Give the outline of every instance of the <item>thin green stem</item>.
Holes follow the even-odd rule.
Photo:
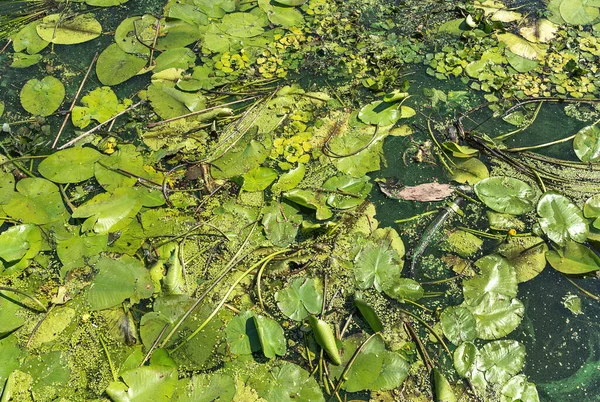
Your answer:
[[[432,327],[419,317],[416,315],[407,310],[406,310],[399,308],[398,310],[401,312],[406,314],[412,317],[416,320],[428,330],[440,343],[448,355],[451,359],[453,358],[452,354],[449,350],[446,344],[443,340],[435,331]]]
[[[396,223],[403,223],[408,222],[419,219],[426,216],[438,213],[438,210],[431,210],[433,211],[429,211],[419,214],[415,215],[409,218],[406,218],[393,221]]]
[[[34,302],[39,306],[40,306],[43,311],[43,312],[47,312],[47,308],[34,296],[23,291],[16,289],[3,286],[0,286],[0,291],[4,291],[11,292],[18,294],[19,294],[28,298]]]

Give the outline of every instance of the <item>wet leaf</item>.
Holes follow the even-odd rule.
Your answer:
[[[517,55],[530,60],[542,60],[546,54],[546,46],[530,42],[520,36],[510,33],[503,33],[497,35],[498,40],[503,43],[509,48],[511,52]]]
[[[248,380],[248,385],[255,389],[259,396],[267,401],[289,402],[298,401],[325,402],[323,395],[315,379],[304,369],[290,362],[284,361],[269,368],[260,370],[254,373]]]
[[[38,35],[44,40],[56,44],[74,44],[86,42],[97,38],[102,32],[102,28],[99,22],[94,18],[92,14],[81,14],[65,18],[60,14],[52,14],[43,18],[36,28]]]
[[[8,335],[23,325],[25,321],[18,313],[21,307],[16,303],[20,301],[14,299],[14,295],[8,292],[0,291],[0,346],[2,343],[1,339]],[[2,370],[3,365],[0,365],[0,373]]]
[[[551,250],[546,253],[546,258],[551,266],[558,271],[567,274],[577,275],[597,271],[600,267],[600,258],[594,252],[584,245],[571,241],[567,241],[562,249],[556,250]]]
[[[257,135],[257,129],[253,128],[223,155],[212,163],[211,170],[211,174],[215,179],[225,178],[229,178],[241,175],[263,163],[267,158],[271,149],[272,145],[271,137],[267,135],[263,137]]]
[[[452,166],[453,172],[451,175],[451,179],[459,183],[474,185],[484,179],[489,178],[489,172],[485,164],[476,158],[471,158],[464,161],[456,163],[456,166]]]
[[[350,176],[340,175],[329,178],[323,185],[323,188],[332,192],[327,199],[327,204],[336,209],[348,209],[360,205],[369,194],[372,188],[369,177],[365,176],[361,178],[354,178]]]
[[[26,25],[17,33],[12,38],[14,52],[21,52],[26,51],[29,55],[33,55],[39,52],[48,46],[50,42],[43,39],[38,35],[36,28],[40,21],[33,21]]]
[[[31,375],[33,379],[32,393],[35,395],[47,395],[48,392],[55,393],[69,381],[71,371],[68,365],[64,364],[66,357],[65,353],[60,351],[51,352],[28,358],[21,368],[21,370]]]
[[[477,336],[476,322],[474,316],[468,308],[461,306],[450,306],[443,311],[440,317],[441,324],[444,334],[450,341],[456,345],[458,345],[466,341],[473,341]]]
[[[191,67],[193,67],[196,59],[195,53],[189,48],[173,48],[175,49],[170,49],[162,53],[156,58],[153,72],[156,73],[172,68],[176,68],[186,70]]]
[[[494,293],[486,293],[480,299],[477,304],[471,302],[468,307],[475,318],[478,338],[490,340],[504,337],[515,330],[522,320],[524,313],[524,306],[518,299],[508,299],[504,296]]]
[[[149,273],[144,266],[142,262],[134,258],[127,256],[123,256],[117,259],[105,257],[101,257],[95,267],[98,272],[88,292],[87,300],[90,305],[91,310],[101,310],[106,309],[120,305],[125,299],[132,298],[135,300],[137,296],[141,296],[150,297],[154,288]]]
[[[231,376],[224,374],[213,373],[209,374],[204,374],[194,375],[192,378],[179,380],[171,401],[178,402],[211,402],[215,401],[224,402],[231,402],[236,394],[236,385],[234,380]]]
[[[145,14],[146,15],[126,18],[120,23],[115,32],[115,41],[121,50],[127,53],[145,55],[150,53],[152,44],[154,40],[157,20],[153,15]]]
[[[463,290],[465,302],[471,305],[477,305],[486,294],[492,293],[503,296],[510,299],[516,296],[517,292],[517,282],[515,270],[510,265],[506,259],[498,255],[489,255],[477,260],[476,265],[480,270],[479,274],[472,278],[463,282]]]
[[[34,115],[45,116],[49,116],[57,110],[61,104],[65,96],[65,89],[61,81],[51,76],[47,76],[41,80],[33,79],[28,81],[23,87],[20,94],[20,98],[21,104],[26,111]]]
[[[82,98],[81,103],[85,106],[74,106],[71,117],[73,124],[79,128],[84,128],[88,126],[92,120],[101,123],[105,122],[125,109],[125,105],[119,103],[117,96],[109,87],[101,87],[95,89]]]
[[[583,209],[583,213],[586,218],[590,218],[594,219],[592,224],[595,229],[600,229],[600,193],[589,198],[585,203]]]
[[[145,366],[122,373],[123,382],[113,382],[109,384],[106,392],[114,402],[141,402],[150,400],[158,402],[166,402],[171,400],[171,397],[177,385],[177,370],[171,367],[161,366]]]
[[[107,7],[114,6],[126,3],[126,2],[130,0],[85,0],[85,3],[92,6]]]
[[[41,323],[32,337],[30,342],[31,348],[37,348],[44,344],[52,342],[61,337],[61,333],[64,336],[63,332],[68,328],[76,317],[77,313],[74,309],[64,306],[59,306],[51,310]]]
[[[485,372],[485,377],[488,382],[495,384],[503,384],[520,371],[524,363],[525,353],[525,347],[516,341],[508,340],[492,341],[486,344],[481,348],[477,362],[478,370]]]
[[[290,190],[298,186],[304,177],[306,169],[304,164],[299,163],[298,166],[280,175],[278,181],[273,185],[272,190],[274,193],[278,193],[284,191]]]
[[[20,363],[20,358],[25,354],[24,351],[19,348],[17,340],[15,336],[9,336],[4,338],[0,339],[0,384],[4,385],[11,372],[19,367]],[[2,330],[0,328],[0,334],[2,334]],[[0,300],[0,305],[3,303]]]
[[[508,177],[492,177],[480,181],[474,187],[475,192],[480,200],[488,207],[497,212],[519,215],[533,210],[535,206],[535,191],[526,183],[520,180]]]
[[[408,376],[410,368],[408,362],[401,357],[398,353],[386,351],[384,354],[384,358],[381,371],[378,377],[370,386],[371,389],[381,391],[391,390],[400,387],[401,385]]]
[[[305,1],[307,0],[274,0],[275,2],[284,6],[293,6],[291,7],[299,6],[307,2]]]
[[[269,0],[259,0],[258,3],[260,8],[266,13],[269,20],[272,24],[278,25],[284,28],[297,27],[303,26],[305,22],[302,13],[294,8],[288,7],[285,5],[280,7],[281,2],[272,2]]]
[[[535,21],[533,25],[521,28],[519,32],[523,37],[531,42],[536,42],[547,43],[554,39],[558,30],[558,26],[546,19],[542,18]]]
[[[567,241],[572,240],[580,243],[586,241],[589,229],[587,221],[584,218],[580,209],[566,197],[554,191],[549,191],[544,194],[538,202],[537,211],[540,217],[538,221],[543,231],[551,240],[560,245],[565,245]]]
[[[397,103],[389,103],[381,101],[375,101],[363,107],[358,114],[358,118],[365,124],[369,124],[385,126],[389,126],[395,124],[402,116],[401,110],[398,107]]]
[[[220,29],[230,35],[236,37],[243,38],[247,38],[259,35],[264,32],[262,20],[257,16],[250,13],[236,12],[238,13],[231,13],[224,16],[221,22]]]
[[[586,6],[586,0],[565,0],[560,3],[559,11],[561,16],[567,24],[577,25],[585,25],[590,24],[596,20],[600,14],[599,8]]]
[[[502,387],[501,394],[501,402],[539,402],[539,396],[535,384],[527,381],[527,377],[521,374],[513,377]]]
[[[273,169],[265,167],[257,167],[247,172],[243,177],[244,181],[242,188],[242,190],[250,192],[258,191],[262,191],[266,189],[278,176],[277,172]]]
[[[434,385],[435,393],[435,402],[456,402],[456,397],[452,388],[450,384],[439,369],[435,368],[433,370]]]
[[[39,178],[26,178],[19,181],[16,186],[17,191],[6,205],[3,206],[4,211],[12,218],[20,220],[24,223],[31,223],[41,225],[49,223],[63,218],[66,211],[58,187],[50,181]]]
[[[37,247],[38,252],[41,244],[41,236],[39,233],[39,229],[34,225],[17,225],[6,230],[0,234],[0,258],[6,262],[10,262],[18,260],[24,257],[29,250],[33,247]],[[36,230],[38,234],[37,246],[30,243],[30,239],[33,240],[31,233]]]
[[[355,259],[354,266],[354,274],[360,289],[367,289],[374,286],[379,291],[389,288],[395,284],[400,275],[401,268],[399,262],[400,259],[396,251],[373,245],[367,245],[361,249]],[[393,291],[395,295],[398,292]]]
[[[286,352],[286,342],[284,332],[282,328],[277,321],[261,315],[258,315],[253,317],[261,347],[265,356],[270,359],[274,359],[276,355],[283,356]]]
[[[580,160],[584,162],[596,162],[600,160],[600,130],[597,126],[593,125],[591,126],[587,126],[578,131],[573,141],[573,145],[575,153]]]
[[[101,158],[102,154],[92,148],[87,147],[83,148],[79,147],[75,147],[56,152],[43,160],[38,167],[40,174],[49,180],[58,183],[77,183],[88,179],[94,176],[94,163]]]
[[[326,200],[326,194],[318,193],[312,191],[299,189],[294,189],[283,193],[284,198],[301,206],[311,209],[316,210],[316,218],[320,220],[330,219],[333,214],[329,207],[325,204]]]
[[[297,209],[286,203],[273,203],[264,210],[262,222],[266,236],[275,245],[281,247],[287,247],[295,241],[299,226],[302,221],[302,217],[298,213]]]
[[[16,68],[26,68],[36,64],[42,60],[42,56],[38,54],[30,55],[23,53],[14,53],[13,57],[13,61],[9,67]]]
[[[104,85],[112,86],[117,85],[126,81],[138,74],[144,67],[147,63],[146,59],[125,52],[116,44],[110,44],[100,55],[96,63],[96,73],[99,81]]]
[[[548,248],[546,244],[541,238],[533,236],[527,237],[510,237],[507,242],[500,245],[497,252],[506,258],[511,266],[515,269],[518,283],[525,282],[532,279],[542,272],[546,265],[546,260],[545,255]]]
[[[174,84],[166,83],[154,83],[147,89],[147,98],[150,102],[155,112],[163,119],[167,119],[187,114],[191,112],[202,110],[206,107],[206,99],[200,94],[194,94],[181,91],[175,88]]]
[[[322,298],[322,288],[320,282],[316,279],[309,279],[297,278],[292,281],[290,285],[275,293],[275,299],[279,308],[284,315],[289,318],[296,321],[302,321],[310,314],[317,314],[321,312]]]
[[[473,256],[475,254],[480,250],[483,244],[483,240],[471,233],[460,229],[454,231],[447,236],[442,245],[445,250],[455,253],[464,258]]]
[[[464,342],[458,346],[454,352],[453,358],[454,366],[456,370],[458,375],[462,377],[467,377],[469,373],[472,369],[476,361],[478,353],[477,347],[473,343],[469,342]]]
[[[102,252],[106,251],[108,242],[108,235],[102,235],[82,236],[76,235],[57,243],[56,249],[59,259],[63,265],[63,269],[70,269],[86,265],[86,261],[95,257],[97,258]]]
[[[414,301],[418,300],[424,296],[424,290],[419,283],[411,279],[407,278],[398,278],[400,277],[390,279],[390,284],[384,290],[387,295],[402,302],[406,300],[410,300]]]
[[[261,349],[261,346],[254,319],[255,315],[249,311],[244,311],[233,318],[227,325],[225,331],[230,352],[237,355],[244,354],[250,354]]]

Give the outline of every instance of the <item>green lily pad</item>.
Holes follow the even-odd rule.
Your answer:
[[[30,344],[32,348],[36,348],[44,344],[52,342],[59,338],[64,331],[70,326],[77,314],[75,310],[69,307],[63,306],[58,306],[50,311],[37,329],[31,340]]]
[[[523,366],[525,357],[525,347],[516,341],[508,340],[500,340],[491,342],[486,344],[480,349],[477,364],[479,370],[484,372],[487,381],[494,384],[503,384],[520,371]]]
[[[86,229],[92,229],[99,234],[104,234],[118,231],[127,227],[131,222],[142,207],[141,193],[134,188],[118,188],[112,193],[103,193],[96,196],[84,204],[74,210],[72,216],[75,218],[88,218],[84,227]]]
[[[196,59],[196,55],[190,48],[173,48],[175,49],[170,49],[160,54],[155,61],[156,64],[153,72],[156,73],[172,68],[176,68],[186,70],[191,67],[193,67]]]
[[[120,84],[128,80],[136,75],[143,69],[147,62],[145,58],[139,57],[125,52],[116,44],[110,44],[100,55],[96,63],[96,72],[98,79],[103,85],[112,86]]]
[[[115,32],[115,42],[123,52],[132,54],[145,55],[150,54],[152,45],[155,35],[157,18],[149,14],[126,18],[120,23]]]
[[[302,321],[310,314],[316,314],[320,313],[322,305],[322,291],[320,282],[316,279],[310,279],[296,278],[287,286],[275,293],[275,299],[279,308],[284,315],[293,320],[298,321]]]
[[[596,162],[600,160],[600,129],[594,125],[592,126],[587,126],[581,129],[575,136],[573,143],[575,153],[580,160],[584,162]]]
[[[455,230],[447,236],[442,245],[444,250],[457,254],[463,258],[470,257],[477,253],[481,248],[483,244],[483,240],[471,233],[463,230]]]
[[[243,177],[244,181],[242,188],[242,190],[251,192],[258,191],[262,191],[266,189],[278,176],[277,172],[273,169],[265,167],[257,167],[247,172]]]
[[[108,243],[108,235],[103,235],[81,236],[76,235],[63,241],[59,241],[56,247],[56,251],[61,262],[67,269],[84,266],[86,262],[94,257],[98,257],[102,252],[106,251]]]
[[[314,377],[308,372],[302,368],[285,360],[266,369],[261,367],[261,369],[253,371],[247,382],[249,386],[255,390],[259,397],[266,401],[290,402],[299,401],[325,402],[322,392]]]
[[[524,306],[518,299],[509,299],[502,295],[495,293],[486,293],[479,299],[477,304],[473,303],[467,305],[474,317],[477,330],[478,338],[490,340],[504,337],[514,331],[520,323],[524,314]]]
[[[101,35],[102,28],[99,22],[94,18],[92,14],[81,14],[73,16],[69,18],[65,18],[60,14],[52,14],[43,18],[41,22],[36,27],[38,35],[44,40],[56,44],[76,44],[86,42],[94,39]]]
[[[26,111],[34,115],[45,116],[49,116],[57,110],[61,104],[65,96],[65,89],[63,84],[57,79],[48,75],[41,80],[33,79],[28,81],[23,87],[20,94],[20,98],[21,104]]]
[[[455,402],[457,400],[451,385],[439,369],[437,367],[433,369],[433,375],[435,395],[435,402]]]
[[[4,211],[11,217],[19,220],[24,223],[31,223],[41,225],[62,219],[66,211],[59,189],[55,184],[47,180],[39,178],[27,178],[19,181],[16,186],[17,191],[6,205],[3,206]]]
[[[211,402],[215,401],[224,402],[231,402],[236,394],[236,385],[234,380],[231,376],[224,374],[213,373],[209,374],[203,374],[195,375],[191,378],[183,379],[178,381],[177,387],[171,399],[174,402]]]
[[[125,3],[130,0],[85,0],[85,3],[92,6],[105,7],[115,6],[120,5]]]
[[[40,230],[34,225],[29,225],[18,225],[10,228],[0,234],[0,258],[6,262],[11,262],[23,258],[32,245],[28,241],[32,230]],[[40,244],[41,242],[41,235],[40,237]]]
[[[445,336],[454,344],[458,345],[466,341],[472,341],[478,336],[475,317],[468,308],[461,306],[450,306],[445,309],[440,316],[441,325]]]
[[[332,194],[327,198],[327,204],[336,209],[349,209],[361,204],[371,191],[372,185],[368,176],[364,176],[361,178],[356,178],[344,175],[337,175],[329,179],[323,184],[323,188],[327,190],[331,190]]]
[[[21,308],[14,300],[14,295],[11,293],[0,291],[0,340],[22,326],[26,322],[20,314],[17,314]],[[2,369],[0,365],[0,367],[0,372]]]
[[[58,392],[69,380],[71,371],[68,365],[64,364],[66,357],[65,353],[60,351],[55,351],[36,356],[32,356],[28,358],[20,369],[24,372],[29,373],[33,378],[32,395],[46,395]]]
[[[163,174],[145,166],[142,155],[138,152],[135,145],[129,144],[119,145],[118,150],[109,156],[105,155],[94,165],[94,175],[96,179],[103,188],[108,191],[113,191],[120,187],[132,187],[138,182],[138,178],[146,179],[160,186],[163,180]]]
[[[147,98],[150,102],[154,110],[161,118],[166,119],[180,116],[192,112],[201,110],[206,107],[206,99],[200,94],[196,94],[184,92],[177,89],[170,83],[154,83],[147,89]]]
[[[151,296],[154,289],[149,272],[145,267],[143,263],[137,259],[127,256],[123,256],[117,259],[105,257],[101,257],[95,267],[98,272],[88,292],[87,300],[90,305],[91,310],[101,310],[106,309],[120,305],[126,299],[132,298],[137,299]]]
[[[539,402],[539,396],[535,384],[527,381],[527,377],[521,374],[513,377],[505,383],[501,390],[501,402]]]
[[[274,0],[275,2],[284,6],[289,6],[293,7],[303,5],[308,0]]]
[[[150,400],[158,402],[167,402],[171,400],[171,397],[177,385],[177,370],[171,367],[161,366],[146,366],[133,369],[122,374],[123,382],[111,382],[107,387],[106,392],[114,402],[141,402]]]
[[[281,247],[286,247],[293,243],[297,235],[299,226],[302,222],[302,218],[297,209],[286,203],[273,203],[265,208],[264,211],[262,222],[266,236],[274,245]]]
[[[0,171],[0,205],[8,203],[12,197],[14,193],[15,185],[15,179],[12,173]]]
[[[84,128],[88,126],[92,120],[101,123],[105,122],[125,109],[125,105],[119,103],[117,96],[109,87],[101,87],[95,89],[82,98],[81,103],[85,106],[74,106],[71,117],[73,124],[79,128]]]
[[[418,300],[424,296],[424,290],[421,285],[417,282],[411,279],[407,278],[392,278],[389,285],[384,290],[387,295],[393,298],[402,302],[406,300],[410,300],[414,301]]]
[[[325,352],[333,364],[337,366],[341,365],[341,359],[335,336],[331,326],[325,321],[316,317],[315,315],[309,315],[308,319],[314,338],[317,343]]]
[[[469,373],[472,369],[476,361],[478,353],[477,347],[473,343],[469,342],[464,342],[458,346],[454,352],[453,357],[453,363],[458,375],[462,377],[467,377]]]
[[[256,15],[249,13],[238,12],[236,13],[231,13],[224,16],[221,22],[220,29],[230,35],[236,37],[243,38],[247,38],[259,35],[264,32],[263,25],[263,21]]]
[[[12,37],[13,48],[15,52],[21,52],[26,51],[28,55],[33,55],[39,52],[48,46],[50,42],[43,39],[38,35],[36,28],[40,22],[39,20],[31,22],[23,27],[21,30]]]
[[[497,35],[498,40],[506,45],[511,52],[517,55],[530,60],[541,60],[545,57],[547,50],[547,45],[538,44],[530,42],[520,36],[510,33],[502,33]]]
[[[270,359],[274,359],[276,355],[283,356],[286,352],[286,342],[283,329],[277,321],[261,315],[258,315],[253,317],[261,347],[265,356]]]
[[[366,302],[360,298],[356,298],[354,301],[356,306],[364,319],[369,325],[371,329],[375,332],[379,332],[383,330],[383,325],[380,319],[374,309]]]
[[[477,158],[471,158],[464,161],[458,162],[452,168],[453,172],[450,176],[451,179],[459,183],[474,185],[484,179],[489,178],[489,172],[486,165]]]
[[[551,250],[546,253],[546,258],[552,267],[558,271],[567,274],[577,275],[597,271],[600,267],[600,258],[593,251],[581,244],[568,240],[563,248],[557,251]]]
[[[232,147],[220,157],[213,162],[211,168],[211,174],[215,179],[229,178],[241,175],[263,163],[267,158],[270,152],[272,145],[271,137],[268,135],[257,135],[257,127],[251,129]]]
[[[275,2],[273,3],[269,0],[259,0],[258,3],[259,7],[266,13],[269,20],[272,24],[278,25],[284,28],[297,27],[303,26],[305,22],[304,17],[300,11],[294,8],[286,6],[279,6],[280,2]]]
[[[397,103],[389,103],[381,101],[375,101],[363,107],[358,113],[358,117],[363,123],[368,124],[387,126],[395,124],[402,116],[401,110],[399,108]]]
[[[539,61],[535,60],[531,60],[524,57],[518,55],[508,50],[505,51],[507,60],[511,67],[512,67],[517,71],[521,73],[525,73],[531,71],[535,69],[539,66]]]
[[[475,192],[480,200],[488,207],[497,212],[519,215],[532,211],[535,207],[534,203],[536,194],[534,190],[526,183],[520,180],[508,177],[492,177],[480,181],[474,187]]]
[[[589,198],[585,203],[583,209],[583,213],[586,218],[590,218],[594,219],[592,224],[595,229],[600,229],[600,193]]]
[[[498,255],[489,255],[477,260],[476,265],[480,270],[479,274],[468,280],[464,281],[463,286],[463,290],[465,302],[470,305],[477,305],[486,294],[492,293],[503,296],[510,299],[515,297],[517,293],[517,285],[516,272],[506,259]]]
[[[326,195],[324,194],[302,189],[294,189],[283,193],[284,198],[301,206],[311,209],[316,210],[316,218],[320,220],[328,219],[332,217],[333,213],[326,204]]]
[[[301,182],[304,177],[306,169],[304,164],[299,163],[298,166],[280,175],[278,181],[273,185],[271,189],[273,193],[278,193],[289,190],[294,189]]]
[[[12,68],[26,68],[32,66],[36,64],[42,60],[42,55],[37,54],[31,55],[26,54],[17,52],[13,54],[13,60],[10,66]]]
[[[75,147],[59,151],[51,155],[40,163],[38,170],[47,179],[57,183],[77,183],[88,179],[94,176],[94,165],[96,161],[102,157],[102,154],[92,148],[87,147],[83,148],[79,147]]]
[[[596,20],[600,14],[599,8],[586,6],[586,0],[565,0],[561,2],[559,9],[561,17],[569,24],[576,25],[586,25],[590,24]]]
[[[0,384],[5,384],[12,371],[18,368],[20,364],[20,358],[25,354],[23,350],[19,348],[17,340],[15,336],[8,336],[0,340]],[[0,334],[2,334],[2,330],[0,328]],[[2,301],[0,301],[1,306]]]
[[[549,191],[544,194],[538,202],[537,211],[540,217],[538,221],[543,231],[551,240],[560,245],[564,245],[569,239],[580,243],[586,241],[589,230],[588,224],[582,214],[581,210],[566,197],[554,191]]]
[[[541,238],[533,236],[527,237],[510,237],[508,241],[499,247],[497,252],[506,258],[511,266],[515,269],[518,283],[525,282],[532,279],[542,272],[546,265],[546,260],[545,255],[548,248],[545,242]]]
[[[396,283],[397,278],[400,278],[401,267],[399,262],[400,258],[397,251],[378,246],[374,244],[370,244],[363,247],[355,258],[354,265],[354,274],[360,289],[367,289],[374,286],[379,292],[389,288]]]
[[[250,354],[261,349],[261,346],[254,319],[255,315],[249,311],[244,311],[232,318],[225,329],[226,337],[230,352],[237,355],[246,354]]]

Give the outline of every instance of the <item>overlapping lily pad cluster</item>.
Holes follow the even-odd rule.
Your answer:
[[[449,140],[439,144],[432,131],[436,160],[447,167],[449,180],[471,185],[482,204],[472,207],[489,218],[490,236],[507,240],[493,254],[481,256],[482,232],[466,229],[453,231],[444,241],[445,265],[470,278],[447,293],[463,302],[450,308],[417,281],[403,273],[406,249],[398,231],[379,225],[374,204],[367,199],[374,187],[370,175],[385,166],[384,139],[413,133],[407,123],[418,116],[410,83],[400,81],[403,64],[427,62],[439,78],[467,75],[477,80],[473,87],[508,97],[507,83],[524,81],[544,63],[534,60],[544,53],[556,82],[537,93],[562,89],[574,96],[594,91],[595,80],[579,59],[546,44],[555,34],[576,41],[579,49],[597,57],[593,33],[560,31],[548,21],[515,34],[497,31],[493,21],[518,21],[522,16],[498,3],[476,3],[467,18],[448,22],[440,29],[464,33],[472,47],[450,43],[440,54],[425,57],[422,42],[405,34],[395,6],[355,0],[341,4],[317,0],[167,0],[162,15],[129,16],[119,23],[109,44],[91,61],[91,77],[41,70],[20,88],[20,105],[0,103],[4,137],[0,176],[0,390],[2,401],[91,400],[136,401],[319,401],[371,396],[380,400],[456,400],[459,394],[501,401],[538,401],[536,388],[521,372],[526,354],[522,343],[504,338],[518,327],[526,311],[517,296],[518,284],[536,277],[547,264],[568,275],[597,272],[600,260],[584,243],[600,226],[600,199],[581,184],[580,171],[569,181],[587,197],[583,211],[564,195],[544,189],[544,180],[558,180],[548,172],[539,173],[540,189],[534,178],[492,177],[475,145]],[[12,68],[31,67],[51,56],[50,47],[95,41],[102,33],[100,10],[66,6],[59,13],[43,15],[12,33]],[[12,127],[30,115],[48,120],[43,136],[47,155],[32,155],[25,146],[13,146]],[[573,148],[585,167],[599,160],[600,131],[593,124],[574,135]],[[432,90],[430,108],[468,106],[467,92]],[[296,74],[304,69],[343,81],[342,89]],[[552,2],[567,23],[582,17],[570,12],[572,0]],[[540,227],[536,234],[517,235],[527,227],[517,216],[525,214]],[[409,2],[417,10],[447,9],[438,2]],[[126,0],[86,0],[87,6],[118,6]],[[533,120],[515,113],[507,120],[522,128]],[[128,92],[135,79],[147,80],[142,91]],[[580,81],[559,79],[572,66]],[[357,91],[369,94],[351,109]],[[505,148],[501,143],[490,141],[488,147]],[[434,365],[427,352],[439,354]],[[439,318],[431,308],[444,307]],[[419,26],[419,35],[427,35],[427,27]],[[68,93],[80,83],[81,93]],[[591,2],[586,13],[598,10]]]

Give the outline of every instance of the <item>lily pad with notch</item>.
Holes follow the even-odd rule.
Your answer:
[[[507,213],[515,215],[520,215],[532,211],[535,207],[535,203],[536,194],[532,187],[520,180],[509,177],[491,177],[480,181],[474,187],[475,193],[484,204],[496,212]]]
[[[563,246],[570,240],[581,243],[586,240],[589,232],[588,224],[579,208],[565,196],[554,191],[547,191],[540,199],[538,203],[537,210],[539,217],[538,221],[543,231],[549,239],[562,246]]]

